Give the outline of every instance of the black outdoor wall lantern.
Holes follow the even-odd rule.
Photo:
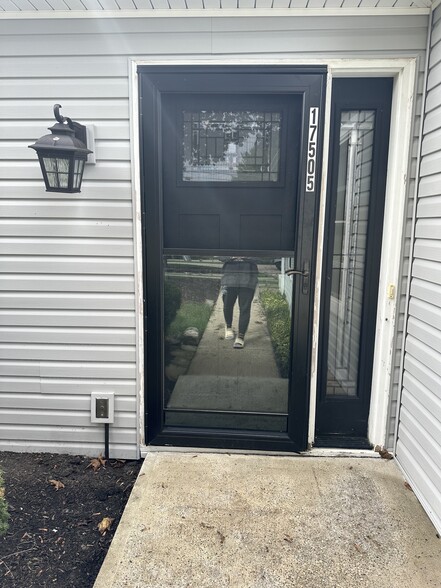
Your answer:
[[[37,152],[46,187],[46,191],[51,192],[76,193],[80,191],[84,168],[88,155],[93,152],[87,148],[87,130],[85,126],[59,114],[61,105],[54,104],[54,116],[58,122],[50,128],[51,134],[39,138],[34,144],[29,146]]]

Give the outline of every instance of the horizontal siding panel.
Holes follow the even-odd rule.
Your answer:
[[[423,301],[436,305],[441,305],[441,285],[433,284],[429,282],[417,279],[413,279],[411,286],[411,296]]]
[[[55,32],[52,20],[48,19],[23,19],[20,24],[13,21],[8,21],[5,31],[10,35],[24,35],[38,38],[38,35],[43,35],[49,38],[60,36],[89,34],[94,38],[98,36],[104,38],[108,35],[128,35],[138,33],[146,35],[150,33],[171,33],[186,32],[190,33],[209,32],[212,26],[212,19],[208,17],[182,19],[178,18],[140,18],[138,14],[134,14],[134,18],[107,19],[103,18],[98,21],[94,19],[79,19],[61,18],[56,21],[57,27]],[[422,24],[426,17],[416,16]],[[273,17],[275,23],[286,19]],[[311,27],[311,18],[307,18],[307,23]],[[165,3],[164,8],[170,8]],[[242,19],[246,24],[247,19]],[[136,4],[140,0],[135,0]],[[118,3],[114,6],[117,8]],[[185,4],[183,0],[184,9]]]
[[[415,260],[413,267],[413,276],[431,282],[438,284],[441,284],[441,266],[435,262],[423,260]]]
[[[135,400],[136,396],[136,384],[135,380],[125,380],[121,378],[120,380],[104,379],[104,380],[94,376],[94,378],[85,380],[79,379],[57,378],[41,378],[40,382],[42,394],[69,395],[85,395],[90,396],[91,392],[114,392],[115,396],[119,397],[124,396],[132,396]]]
[[[408,333],[427,345],[436,351],[441,354],[441,332],[434,327],[430,325],[424,323],[410,316],[407,325]]]
[[[415,230],[415,238],[434,239],[441,239],[441,235],[440,224],[439,220],[435,218],[421,218],[417,220]]]
[[[0,376],[0,402],[6,402],[5,406],[21,406],[31,408],[35,405],[32,399],[35,394],[40,398],[56,396],[53,404],[44,403],[40,406],[47,408],[60,408],[60,399],[64,399],[68,406],[72,399],[78,397],[87,397],[90,404],[90,396],[92,392],[114,392],[117,410],[128,410],[128,406],[136,407],[136,381],[115,380],[50,378],[28,377],[14,377]],[[13,403],[8,404],[10,397],[16,398]]]
[[[114,99],[123,98],[128,98],[129,94],[129,88],[128,79],[124,77],[119,78],[111,77],[88,78],[79,80],[71,77],[59,78],[56,84],[43,83],[37,85],[33,79],[5,79],[0,86],[0,99],[29,99],[34,98],[47,100],[53,103],[57,103],[61,100],[65,99],[70,100],[76,98],[100,98],[104,96],[110,96]],[[67,112],[66,116],[71,116]],[[64,106],[62,112],[64,115]]]
[[[70,443],[68,442],[56,440],[47,442],[43,441],[25,440],[4,440],[0,439],[0,451],[8,451],[20,453],[23,452],[55,452],[73,455],[96,456],[103,453],[104,449],[102,440],[97,440],[96,442],[84,443],[78,439]],[[120,443],[116,444],[110,441],[110,453],[113,459],[127,459],[132,460],[139,459],[139,452],[137,446],[134,442],[127,444]]]
[[[0,344],[0,358],[6,360],[29,360],[86,362],[92,358],[96,361],[101,362],[134,362],[136,358],[135,348],[128,346],[106,345],[107,346],[89,345],[60,345],[55,344],[51,345],[23,344]]]
[[[32,396],[32,393],[40,393],[41,391],[40,379],[37,377],[32,377],[22,378],[18,377],[10,378],[0,376],[0,407],[4,405],[8,407],[19,405],[17,403],[22,401],[28,395]]]
[[[420,361],[410,354],[408,352],[405,357],[404,365],[405,371],[405,377],[412,377],[431,392],[437,396],[440,396],[441,386],[441,376],[430,370],[424,362],[424,358]]]
[[[413,403],[421,404],[421,407],[425,410],[424,414],[419,421],[428,434],[431,430],[434,439],[441,438],[441,388],[438,388],[434,391],[430,390],[410,374],[406,372],[403,378],[403,385],[406,391],[403,395],[403,406],[408,406],[408,395],[411,395]],[[412,408],[408,408],[414,416],[420,408],[416,407],[414,412]],[[439,437],[436,436],[439,432]],[[441,446],[438,450],[441,451]]]
[[[430,70],[436,67],[441,61],[441,43],[434,44],[431,48],[429,59],[429,68]]]
[[[430,370],[439,376],[441,376],[441,355],[429,345],[427,345],[410,334],[407,335],[406,342],[406,353],[413,357],[421,363],[426,366],[426,368]]]
[[[429,516],[439,531],[441,527],[441,494],[426,473],[427,465],[424,468],[422,464],[427,461],[427,456],[423,454],[409,432],[403,426],[402,436],[397,443],[397,458],[404,470],[411,486],[417,493],[418,498],[423,498],[425,507]]]
[[[45,361],[40,363],[40,376],[44,378],[77,378],[82,379],[86,378],[109,379],[124,379],[124,380],[136,378],[136,367],[135,363],[120,363],[120,358],[113,361],[108,357],[107,362],[78,362],[74,361],[64,362],[59,361],[55,362],[51,362]]]
[[[48,134],[48,128],[52,126],[56,121],[50,118],[51,110],[48,108],[45,114],[45,119],[36,121],[32,120],[2,120],[4,115],[0,109],[1,130],[2,129],[0,140],[0,149],[2,149],[2,141],[26,141],[27,144],[32,144],[41,136]],[[97,119],[90,119],[88,114],[86,118],[82,118],[80,122],[85,125],[93,127],[94,135],[96,141],[105,140],[115,141],[130,140],[130,130],[128,120],[107,120],[103,123],[97,124]],[[38,84],[38,81],[33,80],[33,84]],[[32,154],[32,149],[28,152]]]
[[[432,176],[422,178],[419,184],[419,192],[418,194],[419,198],[423,198],[433,196],[439,196],[441,193],[441,174],[437,174]]]
[[[126,181],[131,179],[131,171],[130,162],[108,162],[98,161],[96,165],[86,165],[84,173],[84,179],[91,181],[105,181],[118,180]],[[30,179],[28,180],[42,179],[41,170],[36,156],[34,161],[0,161],[0,179],[12,180],[17,179],[17,180]]]
[[[434,218],[438,225],[441,230],[441,222],[438,220],[441,215],[441,195],[437,195],[423,198],[419,200],[417,208],[417,214],[418,218]],[[441,186],[439,186],[440,191],[441,190]],[[438,236],[441,238],[441,235]]]
[[[130,145],[128,141],[120,141],[96,140],[94,144],[89,146],[93,151],[97,160],[118,161],[130,161]],[[0,157],[4,160],[19,160],[23,161],[30,160],[36,160],[35,150],[29,149],[28,142],[14,141],[0,141]]]
[[[40,291],[69,292],[134,292],[134,282],[133,277],[109,276],[74,276],[30,275],[7,275],[5,273],[0,281],[0,290],[5,291],[31,291],[36,292]]]
[[[81,79],[105,77],[127,77],[129,73],[129,63],[126,56],[97,56],[93,55],[83,56],[78,55],[70,56],[49,54],[43,57],[34,56],[32,60],[25,56],[0,57],[0,70],[5,78],[48,78],[57,80],[54,84],[58,84],[58,79],[65,79],[68,71],[69,76]],[[32,26],[37,23],[34,19]],[[73,23],[74,19],[69,22]]]
[[[372,32],[361,29],[354,31],[348,30],[343,33],[339,30],[322,30],[319,36],[311,35],[311,31],[299,31],[294,34],[290,31],[280,31],[271,38],[271,52],[289,52],[305,54],[307,52],[315,53],[324,52],[346,52],[350,46],[352,52],[370,51],[375,41],[376,51],[401,51],[404,46],[411,47],[416,51],[425,49],[426,29],[407,29],[405,33],[407,38],[403,42],[403,32],[396,29],[383,29],[378,36]],[[222,54],[255,53],[260,51],[262,47],[262,33],[252,31],[230,32],[225,31],[213,35],[212,46],[212,54]]]
[[[94,200],[132,200],[132,190],[131,183],[125,181],[103,182],[104,181],[96,182],[83,180],[81,196],[81,201]],[[17,200],[42,199],[55,201],[60,198],[60,193],[53,193],[45,192],[44,183],[40,180],[8,181],[2,182],[2,190],[0,193],[0,199],[12,199]],[[72,194],[71,199],[79,198],[77,194]]]
[[[433,110],[425,116],[423,128],[423,133],[425,135],[438,129],[441,127],[441,106],[439,106]]]
[[[428,77],[427,86],[428,90],[430,90],[441,84],[441,67],[434,67],[429,73]],[[441,31],[441,26],[440,29]]]
[[[437,130],[430,133],[425,136],[422,143],[422,148],[421,152],[423,156],[428,154],[433,153],[438,151],[441,144],[441,129],[437,129]],[[441,73],[441,67],[440,69],[440,75]]]
[[[59,344],[97,345],[116,344],[119,346],[126,345],[135,346],[135,333],[133,329],[120,329],[108,328],[104,329],[55,327],[57,328],[39,327],[41,328],[26,326],[24,327],[0,327],[0,343],[24,343]]]
[[[7,361],[0,359],[0,376],[9,377],[7,376],[20,377],[40,377],[40,362],[29,362]]]
[[[441,299],[439,300],[436,306],[419,300],[415,298],[411,298],[409,305],[409,315],[426,323],[436,328],[441,330],[441,311],[440,313]]]
[[[40,326],[48,327],[52,326],[63,327],[114,327],[135,328],[135,316],[133,312],[127,311],[117,311],[111,312],[87,310],[86,312],[66,310],[59,312],[52,310],[45,311],[39,310],[0,310],[0,326]]]
[[[85,120],[90,120],[95,121],[94,125],[98,126],[98,121],[110,120],[114,119],[127,120],[129,117],[129,104],[128,99],[95,99],[90,99],[84,96],[84,99],[70,99],[64,102],[62,112],[74,120],[80,120],[81,124],[86,124]],[[51,119],[53,106],[48,105],[47,99],[40,99],[26,100],[2,100],[0,103],[1,118],[24,120],[29,119],[35,121],[40,119],[45,120],[49,118],[51,127],[55,121]]]
[[[89,294],[61,292],[49,293],[43,293],[32,291],[16,292],[12,294],[8,292],[0,292],[0,308],[7,309],[65,309],[69,310],[80,309],[86,309],[91,312],[95,310],[135,310],[135,299],[133,294],[111,294],[109,293]]]
[[[3,35],[0,39],[0,53],[4,56],[43,56],[56,54],[70,56],[74,47],[76,55],[104,55],[127,56],[147,54],[152,55],[183,53],[211,53],[212,34],[204,32],[200,32],[196,35],[186,32],[175,32],[171,37],[156,30],[148,34],[142,33],[96,35],[80,34],[73,35],[69,33],[36,37],[32,35]],[[417,40],[419,35],[411,28],[408,34],[413,34]]]
[[[8,361],[0,359],[0,376],[26,376],[33,377],[65,379],[77,379],[82,381],[86,379],[112,380],[117,379],[127,380],[136,378],[136,367],[134,363],[120,363],[116,360],[112,362],[99,362],[56,361],[52,362],[46,361],[16,361],[12,360]]]
[[[53,238],[7,238],[0,237],[0,251],[5,255],[61,256],[122,257],[129,257],[133,256],[133,242],[130,238],[125,240],[119,239],[75,239]]]
[[[31,219],[0,219],[0,235],[5,236],[11,236],[15,237],[20,236],[28,237],[35,236],[48,237],[46,236],[59,237],[114,238],[121,238],[123,239],[132,238],[132,221],[102,220],[98,220],[93,221],[89,220]]]
[[[253,30],[262,34],[280,31],[295,31],[304,30],[325,32],[330,30],[330,17],[325,15],[317,16],[313,15],[300,18],[272,17],[256,19],[250,24],[249,18],[237,16],[233,17],[220,17],[213,20],[213,31],[225,31],[248,32],[252,26]],[[390,29],[395,29],[405,35],[406,28],[419,29],[427,27],[428,19],[426,15],[415,15],[410,18],[403,16],[364,16],[361,20],[359,16],[346,16],[342,18],[332,18],[332,30],[339,31],[341,35],[360,30],[374,36],[387,35]],[[304,7],[309,2],[305,0]],[[406,40],[401,44],[405,46]]]
[[[22,200],[18,203],[13,200],[0,200],[0,215],[3,219],[10,218],[38,218],[47,219],[54,218],[61,219],[65,218],[70,219],[98,219],[102,220],[107,219],[132,219],[132,207],[131,202],[120,202],[116,201],[104,202],[91,202],[79,200],[56,201],[43,199],[37,202]]]
[[[434,109],[439,107],[441,103],[441,86],[436,86],[436,87],[428,91],[426,99],[426,103],[425,108],[427,113]]]
[[[403,429],[400,433],[401,440],[408,433],[407,444],[411,441],[414,443],[414,450],[418,447],[418,454],[420,458],[420,463],[426,477],[428,477],[441,495],[441,471],[439,465],[441,462],[441,447],[434,440],[433,434],[440,433],[429,427],[436,425],[435,419],[429,420],[430,414],[422,408],[419,403],[414,401],[410,395],[409,396],[404,389],[403,394],[403,400],[406,404],[402,408],[401,421],[403,425]],[[424,429],[427,426],[429,430]]]
[[[103,434],[102,429],[104,427],[100,424],[87,427],[47,426],[31,425],[5,425],[1,430],[0,437],[15,440],[51,441],[56,442],[59,438],[64,442],[75,442],[81,440],[81,442],[93,442],[102,441]],[[128,429],[116,428],[110,426],[110,443],[136,443],[136,430],[132,428]]]
[[[414,247],[414,256],[420,259],[432,260],[433,261],[441,262],[441,240],[438,241],[427,239],[416,239]],[[441,233],[439,238],[441,239]]]
[[[87,427],[91,424],[90,401],[89,407],[82,411],[70,409],[62,404],[57,408],[63,407],[63,410],[22,409],[12,409],[2,408],[1,414],[2,426],[12,425],[16,424],[25,426],[37,423],[41,426],[53,426],[54,424],[58,427],[62,426],[77,427]],[[114,421],[111,425],[113,431],[123,428],[136,430],[136,413],[124,412],[115,412]]]
[[[426,156],[422,159],[420,169],[420,173],[421,177],[435,174],[439,174],[441,171],[441,163],[439,155],[440,154],[434,153]]]
[[[38,273],[47,274],[91,274],[98,277],[100,274],[109,275],[118,275],[119,278],[126,275],[133,275],[133,258],[91,257],[65,257],[45,256],[41,257],[35,256],[16,256],[3,256],[0,260],[0,272],[22,274],[34,274]]]

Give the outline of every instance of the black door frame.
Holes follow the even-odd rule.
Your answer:
[[[391,113],[393,78],[350,78],[334,79],[331,100],[331,117],[328,183],[324,236],[324,241],[327,245],[323,260],[318,361],[318,382],[316,412],[316,434],[315,445],[321,447],[371,448],[367,435],[370,404],[376,321],[381,254]],[[341,113],[346,110],[374,110],[376,114],[375,123],[367,237],[367,246],[365,267],[357,391],[357,397],[326,396],[327,374],[327,363],[329,332],[326,328],[330,314],[330,303],[334,230],[338,177],[340,124]]]
[[[138,66],[140,95],[141,180],[144,299],[145,367],[146,442],[150,444],[161,445],[290,451],[302,451],[307,448],[309,416],[313,309],[319,202],[321,178],[326,67],[260,66]],[[308,279],[295,279],[293,294],[293,321],[296,326],[292,342],[292,362],[288,433],[267,433],[175,427],[163,427],[163,404],[162,383],[163,353],[162,310],[163,291],[162,276],[162,242],[163,238],[161,161],[162,155],[161,132],[161,101],[162,93],[212,93],[301,94],[303,98],[303,113],[298,198],[296,247],[295,256],[296,268],[309,268]],[[310,111],[318,107],[316,125],[312,141],[310,135]],[[306,184],[313,170],[314,181],[308,192]]]

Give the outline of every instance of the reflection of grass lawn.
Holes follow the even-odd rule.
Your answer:
[[[267,318],[267,324],[271,339],[275,356],[281,377],[285,378],[288,377],[289,368],[291,321],[289,306],[285,298],[278,290],[260,290],[260,299]]]
[[[184,302],[178,310],[175,318],[172,322],[168,330],[167,335],[176,338],[181,338],[186,329],[190,327],[193,327],[198,329],[200,336],[202,336],[212,312],[212,306],[204,302],[203,303],[195,302]]]

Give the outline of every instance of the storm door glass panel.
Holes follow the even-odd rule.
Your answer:
[[[218,111],[200,110],[198,111],[183,111],[182,116],[183,133],[182,146],[182,181],[187,182],[279,182],[280,152],[281,112],[240,111]]]
[[[357,397],[357,390],[363,298],[365,274],[369,203],[370,198],[375,112],[370,110],[342,111],[340,125],[340,139],[337,196],[335,215],[330,308],[328,331],[329,335],[326,396]]]
[[[287,432],[288,398],[290,364],[291,308],[293,278],[285,275],[284,270],[290,266],[288,259],[223,257],[163,256],[164,278],[164,392],[165,425],[172,426],[278,432]],[[243,334],[244,345],[237,347],[238,334]]]

